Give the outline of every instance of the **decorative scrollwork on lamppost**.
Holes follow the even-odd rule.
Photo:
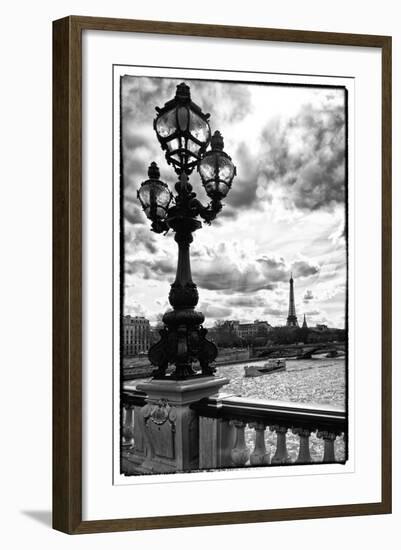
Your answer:
[[[169,301],[173,309],[163,315],[164,328],[160,331],[161,339],[150,348],[148,356],[151,363],[159,368],[154,375],[159,378],[165,378],[168,365],[176,365],[170,378],[181,379],[196,375],[192,365],[199,360],[202,375],[213,375],[215,371],[212,365],[217,356],[217,347],[206,338],[207,330],[203,327],[204,315],[195,310],[199,297],[196,285],[192,279],[190,260],[190,245],[193,239],[192,234],[202,226],[200,218],[209,225],[222,209],[222,199],[227,195],[237,171],[230,157],[224,151],[223,137],[217,131],[211,136],[208,116],[191,100],[190,89],[184,82],[177,87],[176,96],[161,108],[156,108],[157,116],[154,122],[154,127],[168,164],[172,165],[179,178],[175,186],[176,195],[171,193],[166,183],[160,181],[160,173],[156,163],[152,162],[148,172],[148,180],[144,181],[138,191],[138,198],[145,213],[152,223],[152,230],[159,234],[173,229],[178,247],[178,261],[175,281],[171,285]],[[206,207],[197,199],[188,177],[196,167],[207,194],[211,200]]]

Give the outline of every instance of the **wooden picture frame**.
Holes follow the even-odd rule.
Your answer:
[[[53,528],[71,534],[230,524],[391,513],[391,37],[381,36],[195,24],[71,16],[53,22]],[[380,502],[284,509],[243,511],[189,515],[82,521],[82,261],[82,213],[81,162],[82,92],[81,84],[82,58],[81,36],[83,30],[95,30],[221,38],[377,48],[381,51],[382,67],[382,369],[382,493]]]

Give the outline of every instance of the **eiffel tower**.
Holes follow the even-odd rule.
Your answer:
[[[289,298],[289,307],[287,321],[286,326],[289,327],[298,327],[298,323],[295,309],[294,292],[294,283],[292,273],[289,281],[290,285]]]

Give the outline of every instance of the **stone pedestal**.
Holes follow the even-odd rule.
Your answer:
[[[164,473],[186,471],[199,469],[199,419],[197,415],[189,406],[194,403],[204,398],[217,395],[220,389],[229,382],[227,378],[209,376],[205,377],[200,376],[184,380],[154,379],[149,382],[138,384],[137,389],[143,391],[147,394],[147,404],[138,411],[139,423],[143,430],[143,434],[146,446],[146,457],[142,463],[137,469],[137,473]]]

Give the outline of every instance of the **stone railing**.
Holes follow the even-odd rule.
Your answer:
[[[345,411],[329,407],[310,406],[302,404],[255,400],[224,394],[203,399],[190,405],[191,415],[191,436],[192,446],[198,447],[192,453],[192,469],[204,469],[293,464],[306,464],[314,462],[330,463],[335,462],[344,463],[346,459],[346,444],[347,424]],[[155,427],[160,426],[167,420],[168,432],[160,431],[160,437],[166,440],[166,432],[171,439],[170,452],[180,453],[179,444],[176,432],[174,408],[164,401],[156,407],[155,425],[152,434],[147,433],[150,427],[147,423],[148,414],[144,413],[148,401],[144,392],[135,390],[123,391],[122,436],[122,469],[125,474],[151,473],[143,468],[150,456],[155,454],[155,441],[151,436],[155,437]],[[160,453],[156,448],[156,455]],[[157,468],[151,471],[157,472]]]
[[[335,408],[274,401],[255,400],[233,396],[210,397],[192,405],[199,417],[199,469],[215,468],[291,464],[289,463],[306,464],[313,462],[346,462],[346,435],[347,429],[346,412]],[[311,436],[324,441],[321,456],[311,457],[310,443]],[[342,435],[341,456],[336,457],[335,442]],[[270,457],[270,449],[266,447],[266,439],[273,440],[274,455]],[[295,455],[292,459],[286,445],[291,439],[291,447],[295,448]]]
[[[137,468],[143,461],[146,455],[146,448],[143,430],[140,426],[139,417],[139,411],[146,403],[146,393],[139,391],[134,390],[130,391],[123,391],[122,396],[122,414],[121,431],[122,469],[126,474],[131,475],[135,473]]]

